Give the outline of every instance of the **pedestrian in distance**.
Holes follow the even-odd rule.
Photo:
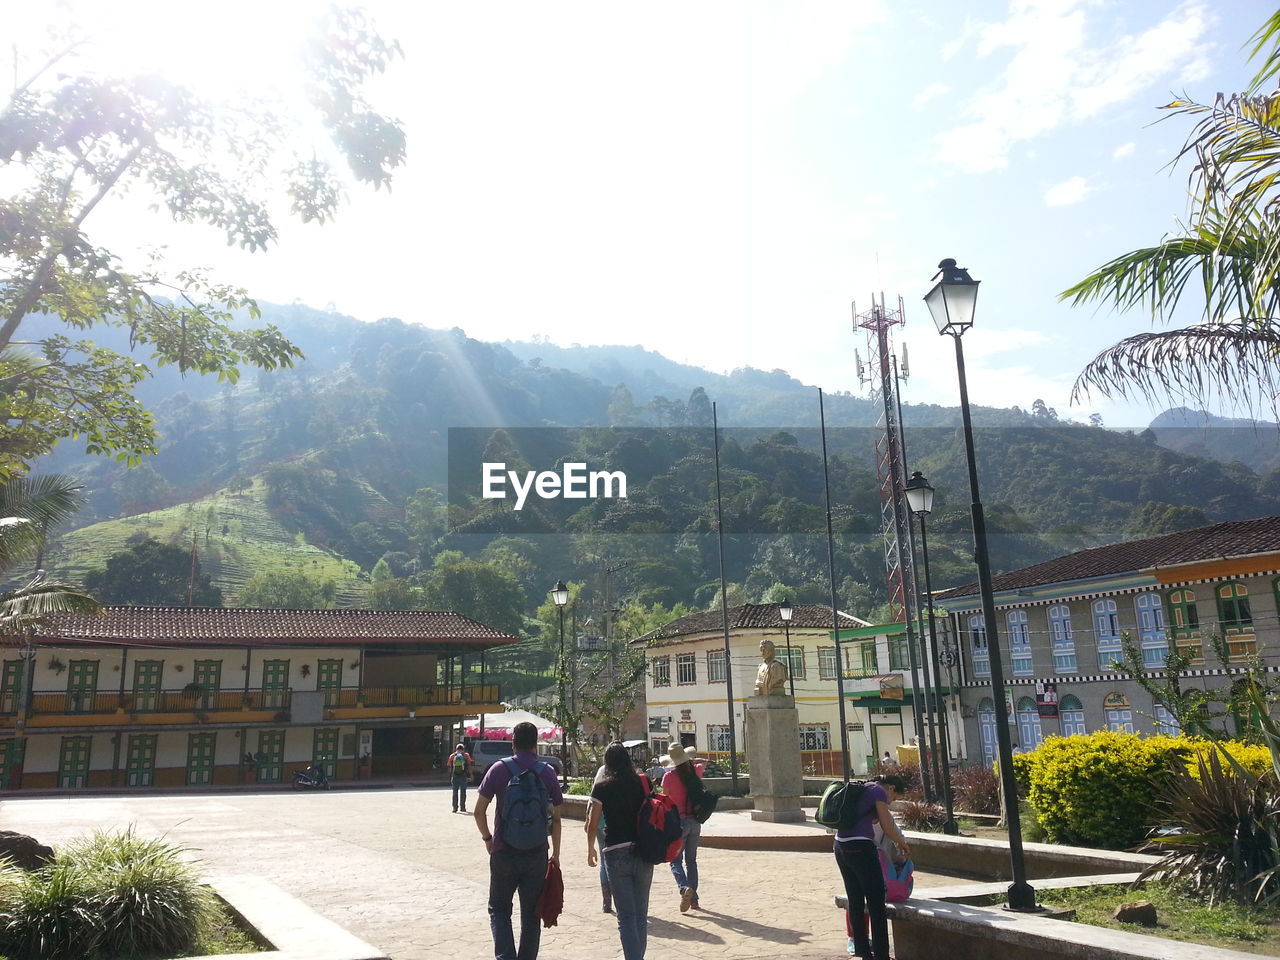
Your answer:
[[[602,898],[602,913],[613,913],[612,895],[603,856],[601,853],[599,867],[599,880]],[[603,847],[606,828],[606,822],[601,814],[598,824],[596,843],[598,851]],[[603,764],[598,768],[593,782],[593,786],[602,782],[606,774],[606,768]],[[584,820],[584,831],[589,832],[590,809],[597,802],[588,797],[588,815]]]
[[[465,749],[464,744],[458,743],[454,752],[449,757],[446,764],[450,772],[450,779],[452,791],[452,812],[456,813],[460,811],[466,814],[466,786],[471,773],[472,765],[472,759]]]
[[[513,730],[514,755],[491,765],[479,786],[473,816],[490,857],[490,881],[488,907],[496,960],[537,960],[542,929],[536,909],[548,869],[548,859],[559,863],[563,796],[555,770],[536,756],[537,728],[530,722],[521,722]],[[513,900],[519,894],[521,926],[518,951],[515,942],[512,920]],[[488,821],[488,808],[496,797],[497,807],[492,831]]]
[[[642,861],[635,851],[639,812],[647,793],[647,785],[635,769],[630,755],[621,742],[615,741],[607,747],[604,759],[605,777],[592,788],[587,833],[588,866],[594,867],[597,863],[596,841],[602,815],[605,823],[602,854],[612,894],[624,960],[644,960],[647,944],[648,911],[653,865]]]
[[[680,899],[680,912],[684,913],[691,909],[699,909],[698,890],[699,877],[697,861],[697,851],[702,825],[692,814],[689,797],[701,791],[700,775],[695,766],[693,752],[686,752],[681,745],[671,745],[669,756],[673,766],[663,777],[661,784],[663,793],[672,799],[680,813],[683,841],[681,853],[670,864]]]
[[[905,778],[889,774],[866,784],[859,799],[853,826],[837,830],[834,846],[834,855],[844,883],[848,906],[847,925],[852,934],[848,952],[866,960],[890,960],[887,916],[885,907],[886,887],[872,825],[878,822],[885,834],[896,844],[904,858],[910,858],[910,848],[890,813],[888,803],[906,793]],[[868,938],[868,916],[870,921],[870,938]]]

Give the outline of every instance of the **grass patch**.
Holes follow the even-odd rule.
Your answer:
[[[189,956],[256,953],[269,949],[251,934],[225,903],[219,899],[214,902],[214,908],[201,930],[195,945]]]
[[[1280,955],[1280,907],[1256,908],[1227,903],[1208,908],[1202,900],[1162,886],[1152,884],[1141,888],[1113,885],[1042,891],[1041,898],[1046,904],[1076,909],[1076,921],[1106,928],[1161,937],[1239,951],[1269,955]],[[1157,927],[1152,928],[1120,923],[1111,918],[1115,909],[1119,904],[1146,899],[1155,905],[1158,915]]]

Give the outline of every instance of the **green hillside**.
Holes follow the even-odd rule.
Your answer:
[[[108,556],[124,548],[128,538],[141,534],[188,549],[195,537],[201,568],[223,592],[226,604],[232,607],[244,582],[264,569],[296,569],[319,581],[332,579],[337,585],[339,606],[358,604],[365,596],[359,565],[306,542],[301,534],[292,533],[270,514],[265,503],[267,486],[259,479],[244,489],[236,492],[224,489],[191,502],[87,526],[62,536],[46,560],[49,568],[77,582],[87,571],[104,566]]]

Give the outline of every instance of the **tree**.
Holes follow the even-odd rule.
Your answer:
[[[248,580],[242,588],[237,599],[238,605],[243,608],[282,609],[329,609],[335,607],[336,583],[331,579],[322,581],[311,577],[299,570],[262,570]]]
[[[72,518],[81,505],[80,487],[63,475],[29,478],[16,478],[0,486],[0,579],[11,580],[17,573],[16,566],[41,551],[48,530]],[[20,585],[0,592],[0,642],[12,642],[26,634],[48,614],[59,612],[98,613],[101,604],[75,586],[61,581],[46,579],[43,570],[37,569],[30,579],[24,578]]]
[[[486,564],[464,558],[457,551],[446,551],[437,556],[435,566],[425,575],[422,591],[422,604],[426,609],[449,610],[471,617],[491,627],[512,635],[519,635],[523,625],[524,591],[515,580]]]
[[[130,266],[86,234],[86,222],[109,195],[140,195],[184,222],[204,222],[224,232],[228,242],[258,252],[278,238],[270,197],[284,183],[295,217],[321,223],[335,215],[343,186],[325,156],[295,135],[313,121],[297,104],[260,100],[223,104],[203,101],[196,93],[155,76],[97,76],[78,59],[92,43],[73,32],[25,78],[16,83],[0,113],[0,164],[17,170],[23,190],[0,200],[0,406],[6,426],[0,438],[0,480],[23,474],[32,458],[48,451],[60,440],[82,436],[89,452],[111,454],[130,463],[156,450],[154,423],[131,391],[152,372],[148,364],[79,336],[90,327],[119,327],[129,348],[145,348],[155,366],[169,365],[234,382],[244,364],[267,370],[290,366],[302,353],[272,325],[245,330],[232,323],[238,310],[257,318],[257,307],[242,289],[214,282],[198,271],[168,269],[158,259]],[[359,181],[381,188],[404,158],[404,135],[398,126],[371,109],[359,92],[364,80],[384,70],[400,49],[380,38],[361,13],[336,8],[306,44],[309,106]],[[15,61],[15,78],[25,65]]]
[[[1180,98],[1165,107],[1172,115],[1199,118],[1174,161],[1191,160],[1192,207],[1188,220],[1174,236],[1115,258],[1060,295],[1076,305],[1092,301],[1108,303],[1121,311],[1136,307],[1149,310],[1157,323],[1169,319],[1190,289],[1203,298],[1201,323],[1180,329],[1143,333],[1128,337],[1099,354],[1079,375],[1072,394],[1075,401],[1094,389],[1105,396],[1200,397],[1219,391],[1233,400],[1251,402],[1250,393],[1266,396],[1274,409],[1277,386],[1275,356],[1280,344],[1280,234],[1273,205],[1280,179],[1280,92],[1262,90],[1280,71],[1280,15],[1277,11],[1253,37],[1253,56],[1268,50],[1263,66],[1245,92],[1218,96],[1211,105]]]
[[[86,574],[85,587],[104,602],[110,604],[168,606],[187,606],[189,586],[191,605],[221,607],[223,603],[221,591],[206,574],[198,572],[198,563],[189,550],[163,543],[144,534],[129,539],[127,548],[108,557],[104,568]],[[192,584],[193,563],[197,564],[195,580]]]

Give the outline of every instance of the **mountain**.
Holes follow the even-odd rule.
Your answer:
[[[1161,446],[1180,452],[1227,462],[1238,461],[1261,473],[1269,473],[1280,468],[1280,423],[1242,418],[1227,418],[1182,407],[1165,410],[1151,421],[1149,428]]]
[[[67,533],[48,565],[77,575],[98,564],[131,533],[146,531],[179,544],[202,540],[229,602],[248,575],[265,568],[306,568],[335,581],[345,602],[358,602],[379,559],[395,577],[419,581],[444,554],[481,560],[518,582],[529,599],[543,596],[549,579],[586,580],[618,558],[624,571],[604,590],[665,604],[705,602],[718,575],[711,400],[719,406],[728,575],[752,601],[780,581],[800,600],[822,601],[827,577],[817,392],[780,370],[709,373],[637,347],[558,347],[544,343],[482,343],[459,329],[434,329],[392,318],[369,323],[304,307],[263,305],[263,321],[278,324],[308,355],[295,369],[244,376],[235,387],[161,370],[145,391],[162,436],[161,453],[134,470],[64,445],[36,469],[75,472],[91,492],[81,529]],[[1248,466],[1159,446],[1157,430],[1136,434],[1059,421],[1049,410],[974,409],[983,494],[997,568],[1023,566],[1074,549],[1211,522],[1280,512],[1280,485]],[[825,398],[841,595],[851,612],[868,614],[885,594],[876,459],[876,403],[843,392]],[[967,482],[957,409],[906,403],[903,410],[912,469],[922,469],[939,491],[930,527],[935,586],[971,579]],[[480,463],[500,461],[514,470],[556,470],[573,461],[628,473],[631,482],[626,501],[539,499],[525,512],[498,508],[479,491]],[[1205,431],[1170,417],[1161,430]]]

